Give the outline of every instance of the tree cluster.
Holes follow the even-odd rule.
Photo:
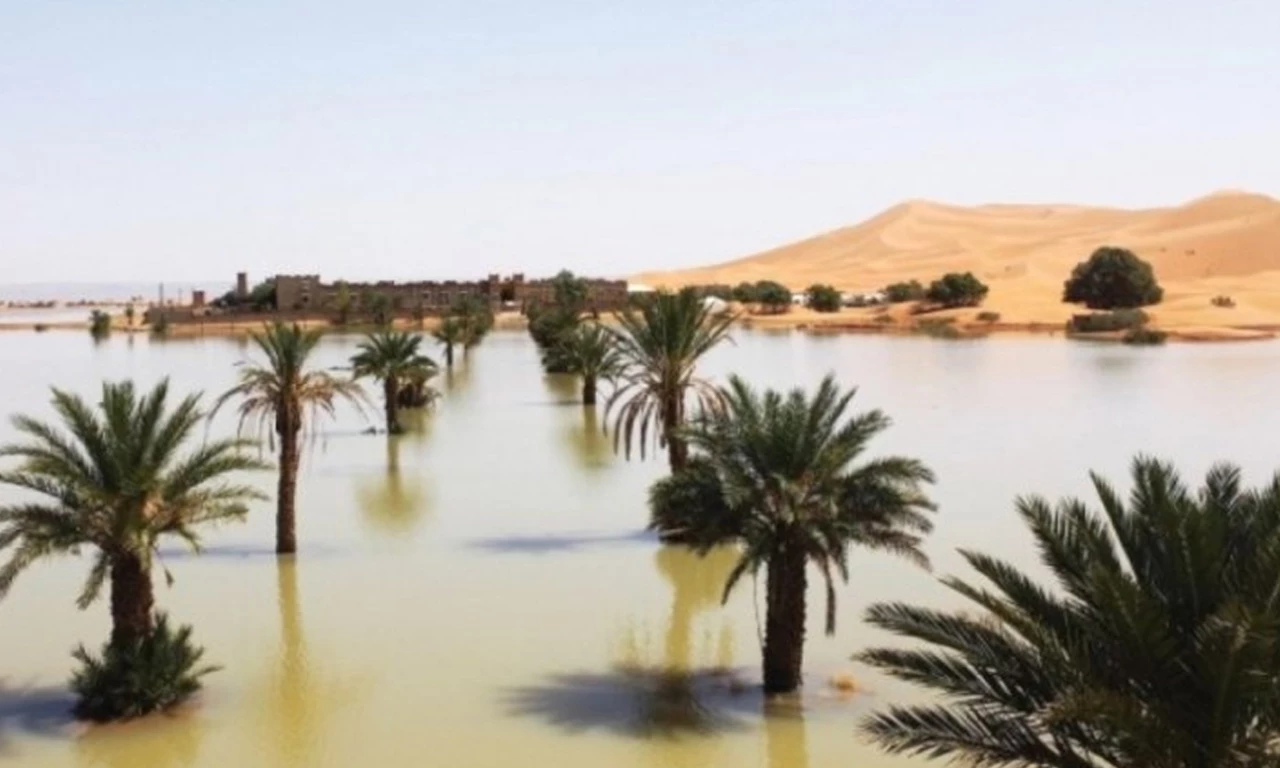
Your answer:
[[[277,310],[275,278],[269,278],[254,285],[246,297],[241,297],[233,290],[227,292],[211,302],[212,306],[224,309],[237,309],[243,311],[266,312]]]
[[[586,281],[567,270],[563,270],[552,279],[553,297],[549,304],[536,303],[526,308],[529,333],[540,350],[543,367],[547,373],[567,373],[572,371],[572,363],[564,348],[564,342],[581,324],[583,316],[587,311],[588,287]]]
[[[761,312],[773,314],[780,314],[789,310],[792,303],[792,293],[787,287],[775,281],[767,280],[762,280],[754,283],[744,282],[735,287],[732,292],[733,300],[745,304],[751,304],[757,306]]]
[[[944,308],[971,307],[980,305],[990,289],[969,271],[964,273],[949,273],[931,283],[925,294],[925,300]]]
[[[899,303],[924,300],[926,293],[925,287],[918,280],[904,281],[890,284],[884,288],[883,292],[888,303]]]
[[[836,312],[840,309],[842,302],[842,297],[840,292],[832,286],[827,284],[815,284],[810,286],[806,292],[806,298],[807,306],[815,311],[827,313]]]
[[[1076,265],[1064,286],[1063,301],[1069,303],[1082,303],[1091,309],[1135,308],[1159,303],[1163,297],[1163,290],[1156,280],[1152,266],[1127,249],[1112,247],[1104,247],[1096,249],[1087,260]]]

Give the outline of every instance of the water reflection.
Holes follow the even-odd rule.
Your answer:
[[[422,447],[426,440],[429,421],[424,409],[410,409],[401,414],[407,431],[400,435],[388,435],[385,439],[386,463],[384,473],[375,480],[360,483],[357,491],[358,501],[370,528],[389,534],[401,534],[412,530],[421,523],[429,509],[429,494],[417,472],[406,477],[401,471],[401,454],[407,445]]]
[[[578,377],[571,374],[545,374],[542,380],[549,394],[553,395],[553,402],[560,404],[572,404],[581,402]]]
[[[465,394],[470,388],[474,358],[469,358],[460,364],[456,362],[454,366],[446,368],[442,378],[443,382],[442,386],[445,393],[455,396]]]
[[[733,547],[720,547],[701,557],[688,548],[676,546],[664,546],[655,553],[655,567],[672,588],[672,607],[665,640],[663,664],[668,669],[689,671],[695,661],[693,630],[694,620],[700,614],[720,607],[725,581],[738,559],[738,552]],[[722,622],[719,639],[716,644],[717,668],[726,672],[732,665],[733,648],[732,635],[727,624]],[[702,660],[710,646],[709,637],[704,637]]]
[[[799,696],[770,700],[764,703],[765,722],[764,727],[766,744],[765,748],[768,768],[807,768],[810,764],[808,750],[806,724],[804,712]]]
[[[562,434],[571,454],[582,467],[592,472],[609,466],[613,457],[612,438],[603,432],[599,414],[595,408],[584,408],[580,410],[567,408],[564,415],[565,425]]]
[[[334,715],[357,699],[360,691],[355,685],[323,679],[315,673],[312,658],[308,650],[299,599],[297,560],[293,557],[281,557],[276,565],[278,607],[281,633],[280,656],[269,677],[266,696],[254,697],[264,710],[258,721],[268,734],[263,740],[272,744],[276,754],[275,765],[305,767],[319,764],[325,751],[324,744]]]
[[[630,626],[615,651],[616,660],[610,672],[554,675],[542,684],[515,689],[508,697],[509,708],[516,714],[537,716],[570,731],[602,729],[637,737],[709,736],[718,732],[747,728],[750,717],[760,713],[761,697],[734,677],[732,632],[729,624],[721,622],[718,633],[708,633],[700,645],[693,641],[693,628],[699,615],[718,608],[724,581],[736,561],[736,551],[721,547],[702,559],[686,548],[662,547],[655,556],[656,567],[673,586],[673,602],[660,649],[656,654],[646,634]],[[691,765],[707,765],[701,750],[681,751]],[[670,766],[674,755],[664,751],[654,754]]]
[[[118,768],[179,768],[194,764],[198,756],[201,739],[201,725],[197,715],[183,710],[171,715],[162,715],[130,723],[96,726],[88,730],[75,741],[75,750],[78,764],[85,767]]]

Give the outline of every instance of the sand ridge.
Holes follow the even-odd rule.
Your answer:
[[[1129,248],[1153,265],[1166,294],[1165,302],[1149,311],[1158,325],[1170,328],[1203,328],[1280,327],[1280,201],[1265,195],[1226,190],[1175,207],[1132,210],[1069,205],[992,204],[968,207],[923,200],[905,201],[861,223],[730,262],[696,269],[636,275],[634,282],[660,287],[775,279],[796,290],[819,281],[849,291],[872,291],[894,281],[916,279],[925,283],[948,271],[973,271],[992,289],[983,309],[998,312],[1007,323],[1061,323],[1080,309],[1060,302],[1063,283],[1073,266],[1103,244]],[[1215,307],[1210,301],[1217,295],[1230,295],[1237,305],[1233,308]]]

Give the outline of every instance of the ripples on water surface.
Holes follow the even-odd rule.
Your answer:
[[[722,608],[718,596],[733,555],[718,552],[701,561],[644,535],[646,488],[665,465],[616,459],[598,424],[575,404],[574,382],[541,376],[534,348],[522,334],[496,334],[438,386],[446,393],[436,414],[416,418],[411,433],[398,438],[361,434],[366,425],[349,412],[317,439],[304,460],[300,492],[298,561],[276,564],[271,504],[259,505],[248,524],[214,531],[201,558],[167,548],[174,588],[158,587],[159,604],[194,627],[211,660],[223,665],[195,707],[176,716],[82,732],[65,721],[70,649],[81,640],[96,647],[108,634],[105,604],[80,613],[73,606],[86,565],[73,559],[45,563],[23,575],[0,608],[0,764],[31,766],[515,766],[760,766],[796,768],[919,765],[882,756],[853,733],[856,720],[874,706],[911,699],[913,692],[847,661],[855,650],[887,639],[858,622],[868,602],[892,598],[946,605],[949,596],[928,575],[884,556],[858,553],[840,603],[838,635],[826,639],[813,609],[806,660],[808,687],[801,701],[765,707],[754,689],[760,652],[749,582]],[[737,332],[737,345],[715,351],[704,370],[711,376],[739,372],[761,385],[812,384],[829,370],[860,387],[859,408],[883,407],[897,422],[874,448],[917,455],[936,469],[941,513],[929,550],[939,572],[957,572],[957,546],[990,549],[1022,565],[1035,559],[1010,503],[1017,493],[1085,493],[1088,467],[1122,480],[1133,452],[1156,452],[1197,475],[1221,457],[1240,462],[1253,482],[1276,468],[1280,417],[1272,402],[1280,368],[1280,345],[1268,343],[1135,349],[1030,337],[966,341]],[[118,335],[96,347],[83,333],[0,333],[0,411],[46,414],[50,383],[92,394],[103,377],[172,378],[177,386],[217,393],[229,385],[246,346],[232,338],[158,342]],[[353,350],[355,338],[333,337],[322,346],[322,363],[339,366]],[[864,692],[842,700],[825,687],[832,675],[853,672]],[[232,429],[229,417],[211,427],[216,433]],[[14,437],[7,423],[0,426],[0,442]]]

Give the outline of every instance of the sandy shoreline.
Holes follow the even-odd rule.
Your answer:
[[[1154,327],[1179,340],[1208,341],[1269,338],[1280,328],[1280,202],[1264,195],[1227,191],[1173,207],[1133,210],[1067,205],[998,205],[962,206],[918,200],[903,203],[861,223],[730,262],[691,269],[639,274],[633,280],[654,288],[776,280],[798,292],[815,283],[828,283],[842,291],[871,294],[894,282],[914,280],[926,284],[948,272],[971,272],[991,288],[981,308],[924,315],[929,318],[955,317],[956,327],[977,332],[1061,332],[1070,317],[1086,310],[1062,302],[1063,283],[1075,265],[1103,245],[1126,247],[1151,264],[1164,291],[1163,302],[1145,309]],[[850,310],[822,319],[796,315],[751,320],[759,326],[808,324],[843,325],[860,330],[863,323],[874,323],[873,310]],[[985,330],[975,316],[980,310],[1000,317]],[[895,324],[905,324],[906,307],[890,308]]]
[[[957,338],[974,338],[992,335],[1033,335],[1117,342],[1118,334],[1067,335],[1063,322],[1030,321],[1026,322],[984,321],[976,319],[979,309],[943,311],[911,316],[905,304],[884,308],[844,309],[834,313],[819,313],[799,306],[783,314],[754,314],[737,309],[738,323],[745,328],[764,330],[794,330],[825,334],[846,333],[900,335],[927,335],[939,326],[954,328]],[[1204,325],[1164,326],[1156,322],[1152,326],[1166,332],[1170,341],[1191,342],[1221,342],[1274,339],[1280,331],[1280,325],[1220,326]],[[167,335],[171,338],[193,338],[205,336],[244,336],[261,329],[272,316],[256,316],[251,318],[211,318],[202,322],[171,323]],[[0,313],[0,331],[89,331],[88,321],[69,321],[42,323],[29,321],[5,322]],[[324,318],[292,319],[307,328],[319,328],[334,333],[360,334],[370,331],[373,326],[359,325],[338,326]],[[496,315],[495,328],[502,330],[525,330],[528,322],[520,313],[509,312]],[[439,325],[439,318],[428,318],[421,323],[411,319],[397,319],[394,327],[403,330],[429,332]],[[123,317],[115,314],[113,332],[149,334],[148,326],[122,327]]]

